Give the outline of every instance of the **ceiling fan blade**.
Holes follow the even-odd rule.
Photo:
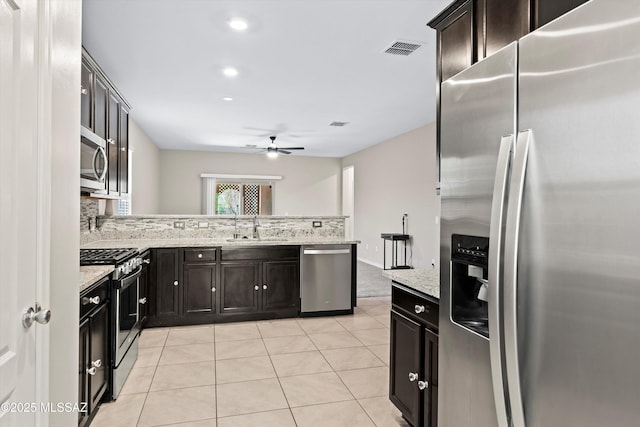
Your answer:
[[[291,152],[283,149],[278,148],[277,151],[279,153],[287,154],[291,154]]]
[[[278,150],[283,150],[281,149],[290,150],[303,150],[306,148],[302,147],[281,147],[283,148],[278,147]]]

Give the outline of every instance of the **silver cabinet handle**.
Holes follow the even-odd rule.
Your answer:
[[[505,396],[505,379],[503,375],[502,341],[503,337],[500,316],[500,302],[502,298],[500,294],[503,287],[500,281],[500,273],[502,256],[500,243],[493,244],[493,242],[502,242],[503,238],[504,207],[506,203],[506,193],[509,169],[513,149],[514,135],[508,135],[501,138],[494,184],[490,228],[490,239],[488,263],[488,280],[489,284],[488,297],[489,337],[491,370],[494,400],[499,427],[506,427],[510,425],[507,415]]]
[[[424,305],[415,305],[414,309],[416,314],[418,314],[422,313],[426,311],[426,309]]]
[[[411,382],[416,381],[418,378],[418,374],[416,373],[410,372],[408,375],[410,383]]]
[[[149,259],[145,259],[141,261],[146,264],[150,264],[151,262],[151,260]]]
[[[265,283],[263,286],[264,291],[265,290],[267,289],[267,285]]]
[[[109,144],[113,145],[115,144],[115,140],[111,138],[108,138],[107,141]]]
[[[86,373],[93,376],[96,375],[97,371],[96,366],[89,368],[86,369]]]
[[[92,367],[99,368],[102,366],[102,362],[101,359],[98,359],[98,360],[91,362]]]
[[[216,290],[215,286],[214,288],[213,286],[211,289],[212,292],[215,292]]]
[[[89,303],[97,305],[100,304],[101,299],[100,296],[96,296],[94,297],[90,297],[89,299]]]
[[[142,304],[146,304],[147,300],[147,299],[148,298],[144,297],[140,299],[139,298],[139,303]]]
[[[35,309],[32,307],[30,307],[24,312],[22,321],[25,328],[29,328],[34,322],[34,321],[41,324],[48,324],[51,318],[51,310],[47,309],[43,310],[37,302],[35,305]]]
[[[258,291],[259,290],[259,286],[257,285],[255,285],[254,288],[255,291]]]
[[[174,287],[175,286],[178,286],[179,284],[179,283],[177,280],[173,282]]]
[[[82,95],[86,95],[88,94],[88,90],[85,88],[81,86],[81,93]]]
[[[202,253],[198,253],[197,257],[200,259],[204,256],[203,255]]]
[[[428,388],[429,384],[428,381],[418,381],[418,387],[420,390],[424,390],[424,389]]]

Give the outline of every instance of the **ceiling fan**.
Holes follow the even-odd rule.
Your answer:
[[[277,147],[275,143],[276,136],[271,136],[268,138],[272,141],[269,146],[260,151],[266,151],[268,157],[274,158],[278,156],[279,153],[286,154],[286,155],[291,154],[291,150],[304,150],[304,147]]]

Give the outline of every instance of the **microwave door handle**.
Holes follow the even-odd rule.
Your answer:
[[[94,152],[93,161],[93,169],[95,177],[99,182],[103,182],[105,178],[108,169],[107,165],[108,160],[107,155],[105,150],[102,146],[98,146]],[[102,156],[104,167],[101,173],[99,175],[98,169],[96,165],[97,163],[98,155]]]
[[[504,339],[505,357],[512,422],[513,427],[525,427],[525,417],[523,405],[518,348],[518,319],[517,300],[518,256],[522,207],[525,179],[530,148],[534,143],[532,130],[525,130],[518,134],[516,145],[516,151],[510,183],[505,236],[504,261]]]
[[[504,210],[506,202],[506,193],[509,169],[513,152],[514,135],[502,136],[499,149],[493,195],[491,214],[488,268],[488,279],[489,284],[488,295],[490,355],[491,369],[494,400],[496,407],[498,427],[509,427],[506,403],[507,397],[505,383],[506,378],[503,377],[504,358],[502,354],[502,325],[500,317],[500,306],[502,286],[501,280],[502,246],[504,219]]]

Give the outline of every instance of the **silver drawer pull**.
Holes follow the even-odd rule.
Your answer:
[[[216,290],[215,286],[214,288],[213,286],[211,289],[212,292],[215,292]]]
[[[411,382],[416,381],[418,378],[418,374],[416,373],[410,372],[408,375],[410,383]]]
[[[93,376],[94,375],[96,375],[97,371],[96,366],[89,368],[86,369],[86,373]]]
[[[258,291],[260,287],[257,285],[255,285],[254,288],[255,291]]]
[[[414,309],[416,314],[418,314],[422,313],[426,311],[426,309],[424,305],[415,305]]]
[[[92,367],[99,368],[102,366],[102,362],[101,359],[98,359],[98,360],[91,362]]]
[[[173,282],[174,287],[175,286],[178,286],[179,284],[179,283],[177,280]]]
[[[202,258],[203,256],[202,252],[201,254],[200,252],[197,256],[198,258]]]
[[[147,300],[147,299],[148,298],[144,297],[140,299],[139,298],[139,303],[142,304],[146,304]]]
[[[418,381],[418,388],[421,390],[425,390],[429,385],[428,381]]]
[[[100,303],[100,296],[96,296],[94,297],[90,297],[89,299],[89,303],[97,305]]]
[[[265,290],[267,289],[267,285],[265,283],[263,286],[264,291]]]

